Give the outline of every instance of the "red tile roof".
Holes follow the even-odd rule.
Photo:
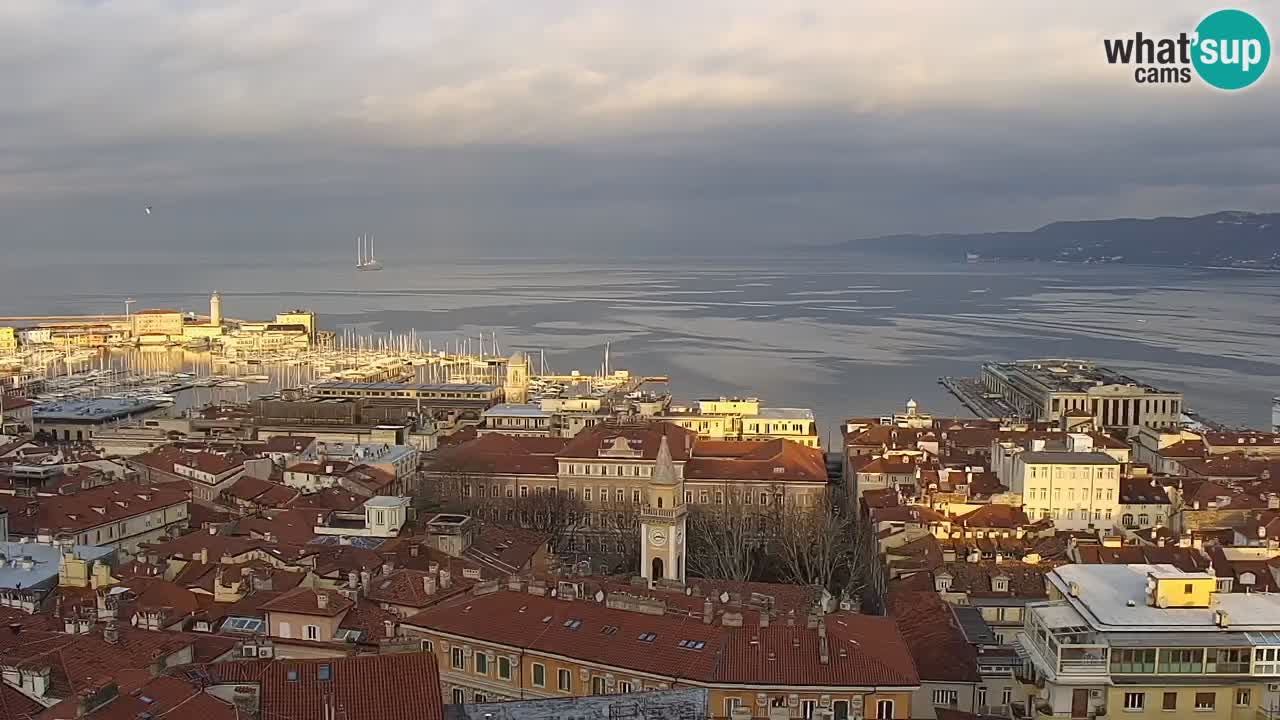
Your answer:
[[[957,518],[958,524],[970,528],[987,528],[1010,529],[1019,528],[1030,524],[1026,514],[1022,508],[999,504],[987,504]]]
[[[909,648],[922,681],[945,682],[980,682],[976,651],[967,641],[947,603],[935,591],[901,592],[890,592],[887,599],[888,614],[894,617]]]
[[[803,614],[794,628],[779,620],[764,629],[755,624],[730,627],[686,613],[647,614],[613,608],[591,601],[569,601],[504,590],[483,595],[459,597],[434,606],[405,622],[412,627],[540,652],[552,653],[651,674],[697,681],[752,685],[766,684],[845,686],[915,687],[919,681],[905,644],[892,620],[849,613],[832,614],[823,619],[829,651],[828,663],[820,661],[820,630],[807,628]],[[649,643],[639,639],[650,632],[656,637]]]
[[[266,720],[309,720],[326,716],[324,703],[330,698],[338,718],[387,720],[443,720],[443,707],[438,670],[434,656],[427,653],[379,654],[318,660],[282,659],[271,661],[227,662],[177,668],[169,672],[198,673],[218,684],[259,683],[262,718]],[[321,668],[326,668],[330,679],[320,680]]]
[[[445,473],[508,474],[555,476],[559,470],[554,451],[539,451],[532,448],[527,438],[521,438],[495,433],[490,433],[456,446],[440,449],[436,458],[429,466],[432,471]]]
[[[1171,504],[1168,494],[1160,483],[1150,478],[1120,478],[1119,499],[1120,504]]]
[[[29,497],[0,494],[0,509],[8,509],[10,534],[33,535],[42,529],[60,533],[75,534],[100,526],[151,513],[164,508],[187,503],[188,498],[185,492],[125,483],[116,483],[78,491],[68,495]]]
[[[119,639],[117,643],[107,643],[100,628],[83,635],[78,634],[23,632],[20,643],[5,647],[6,663],[12,663],[21,668],[51,668],[51,695],[61,698],[86,690],[94,690],[111,681],[119,670],[133,668],[149,668],[158,660],[172,657],[191,645],[191,640],[178,634],[137,630],[122,624],[118,629]]]
[[[275,482],[245,475],[241,477],[229,488],[223,491],[224,495],[263,507],[282,507],[289,504],[300,495],[299,491]]]
[[[316,590],[304,587],[299,588],[285,593],[260,606],[264,611],[330,617],[335,617],[349,610],[353,604],[350,599],[333,590]],[[320,606],[322,596],[328,600],[324,608]]]
[[[1199,572],[1205,570],[1209,564],[1205,556],[1195,549],[1172,546],[1138,545],[1130,545],[1118,547],[1106,547],[1098,545],[1081,545],[1076,548],[1079,563],[1086,564],[1170,564],[1188,572]]]
[[[697,437],[697,433],[668,422],[653,422],[644,424],[621,424],[605,423],[593,426],[580,432],[558,453],[556,457],[594,459],[608,456],[600,453],[607,451],[621,438],[633,450],[639,452],[635,459],[656,460],[662,437],[666,437],[672,460],[678,462],[688,459],[689,451]]]
[[[822,450],[806,447],[786,439],[777,439],[765,442],[728,443],[712,441],[698,441],[693,447],[693,457],[684,464],[684,477],[688,480],[727,480],[777,482],[802,482],[826,484],[828,480],[825,459]]]

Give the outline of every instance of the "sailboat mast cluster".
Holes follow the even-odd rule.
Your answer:
[[[382,270],[382,265],[376,258],[374,254],[374,240],[372,234],[362,234],[356,237],[357,245],[357,258],[356,269],[364,271],[378,270]]]

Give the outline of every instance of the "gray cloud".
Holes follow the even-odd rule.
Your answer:
[[[303,247],[342,253],[352,231],[372,226],[391,242],[445,252],[566,248],[651,252],[773,248],[884,233],[1023,227],[1061,218],[1194,213],[1227,207],[1270,209],[1280,182],[1280,140],[1271,130],[1280,95],[1274,76],[1244,94],[1224,95],[1199,87],[1144,87],[1102,60],[1101,37],[1135,31],[1172,32],[1192,26],[1205,9],[1192,2],[964,3],[771,2],[623,3],[553,0],[539,3],[387,0],[372,6],[358,0],[54,2],[15,0],[0,7],[0,174],[0,217],[8,246],[31,250],[82,247],[91,233],[94,248]],[[145,203],[163,209],[147,224],[135,212]]]

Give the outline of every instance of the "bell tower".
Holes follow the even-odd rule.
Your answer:
[[[654,471],[648,486],[646,502],[640,516],[641,545],[640,574],[651,583],[663,579],[684,582],[686,558],[686,519],[687,509],[684,502],[683,481],[672,459],[665,431],[659,447]]]
[[[528,401],[529,376],[529,363],[524,353],[518,351],[508,359],[505,369],[505,376],[503,384],[504,402],[522,404]]]

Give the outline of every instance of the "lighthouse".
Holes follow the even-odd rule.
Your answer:
[[[210,301],[209,324],[213,326],[221,326],[222,322],[222,313],[220,296],[216,290],[212,295]]]

